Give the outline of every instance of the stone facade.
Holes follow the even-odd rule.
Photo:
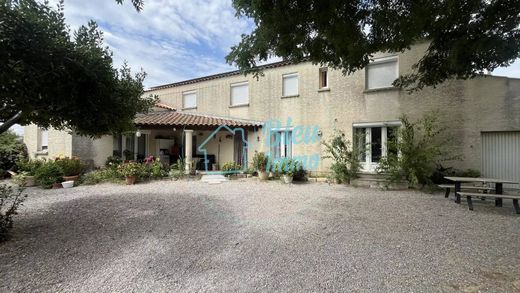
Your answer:
[[[445,134],[449,139],[449,143],[453,153],[461,155],[462,159],[448,163],[460,169],[480,169],[480,147],[481,131],[503,131],[520,130],[520,79],[486,76],[468,80],[451,80],[436,87],[410,93],[392,88],[376,90],[365,90],[365,69],[346,76],[336,70],[328,70],[328,90],[319,90],[319,66],[306,62],[263,70],[263,75],[257,79],[252,76],[234,75],[175,86],[150,90],[146,94],[158,95],[161,103],[170,105],[181,111],[183,106],[182,92],[197,91],[197,108],[184,111],[263,121],[275,119],[281,121],[283,128],[289,116],[292,120],[292,125],[318,125],[320,132],[320,141],[312,144],[301,144],[293,145],[293,156],[312,154],[324,155],[322,141],[330,137],[335,129],[343,130],[347,136],[352,138],[355,123],[396,122],[402,114],[408,115],[412,120],[420,118],[426,113],[437,110],[446,129]],[[56,138],[58,145],[62,141],[72,141],[72,150],[68,153],[77,153],[92,159],[98,164],[111,153],[111,144],[105,139],[91,141],[72,138]],[[378,54],[376,58],[397,55],[399,74],[410,72],[412,66],[423,54],[428,44],[420,44],[401,54]],[[230,105],[230,84],[246,81],[249,86],[249,105],[236,107]],[[282,97],[282,74],[299,73],[299,95],[292,97]],[[249,132],[249,141],[253,141],[247,155],[250,159],[254,151],[268,151],[268,147],[265,143],[264,133]],[[34,126],[27,126],[25,139],[31,153],[34,149]],[[321,160],[317,171],[327,171],[331,161]],[[54,152],[50,146],[55,143],[49,136],[49,155]],[[149,150],[154,150],[154,140],[151,135]],[[66,147],[60,146],[53,148],[65,151]],[[226,155],[226,161],[233,155]]]

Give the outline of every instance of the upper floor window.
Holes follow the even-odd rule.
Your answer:
[[[298,89],[299,85],[298,78],[298,73],[293,73],[291,74],[286,74],[282,76],[283,80],[282,91],[282,95],[285,96],[295,96],[299,94]]]
[[[319,89],[324,89],[328,88],[328,68],[326,67],[319,69]]]
[[[196,91],[188,91],[190,92],[185,92],[181,95],[183,95],[183,108],[185,109],[196,108],[197,106],[197,96]]]
[[[44,129],[40,128],[38,130],[38,150],[43,151],[47,150],[48,148],[48,131]]]
[[[232,106],[241,105],[247,105],[249,102],[249,91],[248,82],[241,82],[243,83],[239,83],[231,84],[231,100],[230,102]]]
[[[376,60],[368,65],[366,68],[366,89],[370,89],[387,88],[392,86],[393,81],[398,78],[398,61],[397,57],[389,57],[387,58],[383,58]]]

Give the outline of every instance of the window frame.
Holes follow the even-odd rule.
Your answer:
[[[181,109],[185,110],[192,109],[196,109],[197,107],[197,98],[198,94],[196,90],[189,90],[191,91],[186,91],[182,92],[182,104],[183,108]],[[187,107],[186,104],[185,98],[187,95],[191,95],[194,94],[195,96],[195,101],[194,106]]]
[[[395,69],[396,77],[394,80],[398,78],[399,76],[399,56],[395,55],[391,56],[388,56],[374,59],[373,61],[368,64],[365,68],[365,90],[368,91],[386,89],[393,89],[397,88],[390,84],[389,86],[377,87],[373,88],[369,88],[369,67],[372,65],[378,65],[388,63],[394,63],[396,64]]]
[[[250,93],[249,82],[247,81],[243,81],[241,82],[231,83],[230,86],[230,98],[229,103],[230,107],[234,107],[245,106],[249,105],[250,97]],[[242,86],[247,86],[247,102],[245,103],[233,104],[233,88],[236,87],[240,87]]]
[[[319,87],[317,87],[321,90],[329,89],[329,76],[328,67],[323,67],[319,68]],[[323,84],[323,79],[322,75],[324,72],[326,76],[325,81],[325,86],[321,85]]]
[[[37,151],[42,152],[47,152],[49,148],[49,137],[48,135],[49,133],[47,129],[39,128],[38,127],[37,140],[38,138],[37,147]],[[46,140],[46,144],[43,143],[43,139],[45,133]]]
[[[280,133],[280,157],[274,157],[272,153],[273,146],[271,141],[269,141],[269,149],[270,154],[274,159],[283,158],[292,158],[293,156],[293,128],[271,128],[269,132],[269,140],[271,140],[272,136],[272,133],[275,132]],[[289,137],[285,134],[289,132],[290,133],[290,137]]]
[[[294,72],[290,73],[282,74],[282,97],[294,97],[299,96],[299,84],[300,86],[299,79],[299,73],[297,72]],[[296,93],[294,94],[290,94],[286,95],[285,92],[285,80],[286,78],[290,78],[292,77],[296,77],[297,81]]]

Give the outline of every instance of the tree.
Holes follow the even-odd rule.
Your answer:
[[[142,0],[131,0],[132,4],[137,11],[141,11],[142,10],[144,5],[144,1]],[[123,2],[123,0],[117,0],[115,1],[119,4],[122,4]]]
[[[13,132],[9,130],[5,132],[0,134],[0,179],[3,179],[6,174],[6,170],[12,170],[18,160],[23,159],[27,157],[27,151],[25,145],[20,138]]]
[[[122,132],[134,128],[133,120],[136,113],[145,112],[156,102],[156,97],[142,97],[145,72],[140,72],[133,76],[129,67],[125,65],[120,69],[114,69],[111,51],[103,45],[103,34],[92,21],[78,29],[72,36],[65,22],[62,2],[55,11],[45,3],[39,3],[33,0],[0,0],[0,123],[0,134],[16,123],[24,125],[34,123],[44,128],[70,129],[81,135],[97,136],[105,134]]]
[[[437,85],[450,78],[465,79],[474,77],[501,66],[507,66],[520,56],[520,6],[517,0],[453,0],[437,1],[431,0],[397,1],[364,0],[350,1],[294,0],[232,0],[238,17],[243,16],[252,18],[257,26],[249,35],[243,35],[239,44],[233,47],[226,59],[231,64],[236,64],[243,73],[258,72],[255,68],[257,60],[266,60],[271,56],[278,56],[288,60],[297,62],[307,60],[317,64],[325,64],[332,68],[340,69],[347,75],[366,66],[369,62],[372,55],[377,52],[402,52],[417,42],[425,40],[430,42],[426,53],[413,67],[413,72],[400,77],[393,85],[416,89]]]

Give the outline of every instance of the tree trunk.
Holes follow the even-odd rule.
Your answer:
[[[18,122],[21,117],[22,112],[21,111],[17,113],[12,117],[10,118],[1,125],[0,126],[0,134],[4,133],[6,131],[12,126]]]

